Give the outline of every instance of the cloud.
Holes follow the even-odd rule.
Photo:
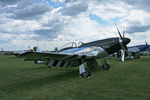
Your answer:
[[[0,2],[0,6],[7,8],[10,6],[15,5],[17,5],[18,8],[21,9],[27,6],[32,5],[32,0],[1,0]]]
[[[132,26],[128,28],[129,29],[125,31],[128,33],[132,33],[132,34],[136,32],[148,32],[146,31],[150,30],[150,25],[144,26],[138,25],[140,26],[134,25],[136,26]]]
[[[58,30],[54,29],[38,29],[40,30],[36,30],[33,32],[41,36],[40,38],[41,40],[43,36],[44,39],[52,39],[57,38],[59,29]]]
[[[40,28],[39,22],[38,24],[36,21],[30,21],[26,20],[28,21],[24,20],[26,21],[20,20],[6,19],[4,20],[7,22],[0,24],[0,30],[1,28],[0,33],[18,34],[28,34],[32,33],[32,31],[37,29]]]
[[[13,14],[14,15],[10,16],[10,18],[21,19],[32,19],[38,16],[40,16],[46,12],[49,11],[49,7],[46,5],[34,5],[32,6],[28,6],[25,8],[20,10],[16,10]]]
[[[0,3],[1,6],[11,5],[15,4],[20,0],[1,0]]]
[[[118,0],[119,1],[115,1],[109,0],[111,2],[107,2],[104,0],[99,0],[101,1],[95,0],[93,1],[89,1],[89,5],[88,10],[91,14],[95,15],[103,19],[103,20],[110,21],[112,19],[118,17],[116,18],[121,18],[128,15],[128,13],[131,8],[132,7],[128,5]]]
[[[113,23],[116,22],[120,30],[124,24],[126,32],[126,36],[132,39],[134,41],[130,44],[142,43],[145,39],[149,41],[150,36],[149,33],[150,23],[149,1],[147,0],[137,0],[135,3],[135,0],[131,1],[127,0],[116,0],[118,1],[110,0],[55,0],[49,1],[45,0],[41,1],[23,0],[8,0],[0,0],[0,19],[1,17],[0,26],[0,35],[3,37],[0,37],[0,47],[11,49],[26,49],[28,45],[34,46],[38,43],[41,48],[45,49],[52,50],[56,47],[60,47],[66,43],[76,41],[88,42],[111,37],[115,37],[119,36]],[[90,18],[90,15],[94,15],[93,19]],[[104,25],[104,21],[105,22],[111,25]],[[102,20],[102,23],[97,21]]]
[[[28,6],[22,9],[18,9],[14,11],[14,12],[10,17],[10,18],[19,19],[33,19],[37,17],[39,17],[50,10],[51,9],[47,6],[49,5],[43,4],[35,4],[37,5]]]
[[[70,21],[69,18],[71,17],[65,17],[58,13],[59,9],[60,8],[53,10],[50,12],[44,15],[46,16],[43,16],[41,22],[40,21],[41,27],[38,29],[34,30],[34,33],[37,34],[41,35],[44,39],[46,38],[50,40],[53,40],[58,37],[58,35],[63,33],[63,30],[69,22]]]
[[[129,12],[128,16],[124,17],[121,21],[122,24],[123,22],[126,26],[126,32],[132,34],[136,33],[137,32],[147,32],[148,31],[150,27],[150,22],[149,24],[150,20],[150,17],[149,19],[150,13],[149,12],[141,10],[133,9]]]
[[[0,11],[2,11],[2,13],[9,13],[8,17],[11,18],[19,20],[21,19],[22,20],[30,20],[37,19],[38,17],[38,20],[40,16],[47,12],[51,10],[51,6],[50,8],[47,3],[43,3],[35,4],[32,3],[32,0],[15,0],[13,3],[12,0],[9,0],[5,2],[0,1],[0,8],[2,7],[4,8]],[[6,6],[4,7],[2,6]]]
[[[84,1],[73,4],[67,6],[60,10],[60,11],[62,15],[75,16],[78,14],[82,13],[80,12],[85,12],[87,10],[88,6],[87,2],[86,1],[82,2]]]
[[[149,4],[150,6],[150,1],[148,0],[124,0],[122,1],[130,5],[134,6],[134,8],[139,9],[141,9],[149,12],[150,11],[150,7]]]
[[[77,1],[79,0],[53,0],[51,1],[55,2],[68,3]]]

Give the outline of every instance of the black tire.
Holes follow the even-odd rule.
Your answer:
[[[82,77],[91,77],[91,72],[86,68],[84,69],[87,71],[79,75]]]
[[[102,66],[102,69],[105,70],[109,70],[110,69],[110,65],[108,64],[106,64]]]

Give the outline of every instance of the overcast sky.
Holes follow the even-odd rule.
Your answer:
[[[140,44],[144,44],[145,40],[150,44],[150,4],[150,0],[0,0],[0,48],[3,48],[5,50],[19,50],[28,49],[28,46],[32,47],[37,45],[43,50],[52,50],[56,47],[60,47],[66,43],[71,42],[77,42],[81,41],[84,42],[88,42],[101,39],[113,37],[117,37],[119,36],[115,27],[114,23],[116,23],[121,32],[123,31],[123,27],[124,25],[125,36],[131,38],[131,42],[128,46]]]

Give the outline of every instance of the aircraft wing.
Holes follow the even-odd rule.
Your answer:
[[[20,58],[24,58],[32,60],[47,60],[51,59],[58,60],[67,60],[73,58],[77,57],[75,58],[81,58],[81,56],[77,55],[69,55],[65,54],[53,53],[37,52],[27,52],[25,53],[24,53],[19,56]]]
[[[28,61],[47,61],[48,66],[52,66],[67,67],[72,67],[77,66],[81,64],[81,60],[79,59],[83,56],[79,55],[70,55],[64,54],[52,53],[36,52],[29,52],[22,54],[18,57],[22,58],[26,58],[23,60]]]
[[[129,47],[128,50],[130,53],[135,53],[140,52],[140,49],[136,47]]]
[[[49,65],[56,66],[60,66],[67,65],[66,62],[67,64],[68,62],[68,66],[73,67],[71,66],[76,66],[81,64],[81,57],[85,57],[85,59],[87,59],[97,57],[97,55],[98,55],[103,52],[104,52],[102,48],[98,47],[84,47],[82,48],[77,48],[71,49],[58,53],[51,52],[47,53],[43,52],[27,52],[20,55],[19,57],[23,58],[27,58],[24,60],[38,61],[36,60],[41,61],[47,61],[48,63],[50,62],[51,64]]]
[[[146,45],[136,45],[138,46],[133,46],[128,48],[129,52],[133,53],[137,53],[143,51],[144,51],[150,46]]]

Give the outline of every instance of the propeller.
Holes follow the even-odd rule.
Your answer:
[[[120,36],[119,41],[121,48],[121,61],[124,62],[125,56],[125,52],[130,56],[127,46],[123,44],[123,40],[125,35],[124,34],[124,26],[123,29],[123,37],[121,34],[116,24],[114,25],[116,26],[119,36]]]
[[[150,53],[150,51],[148,42],[145,40],[145,42],[146,46],[149,51],[149,55]]]
[[[145,43],[148,47],[148,43],[145,39]]]
[[[146,45],[148,49],[150,55],[150,46],[146,40],[145,41]]]

